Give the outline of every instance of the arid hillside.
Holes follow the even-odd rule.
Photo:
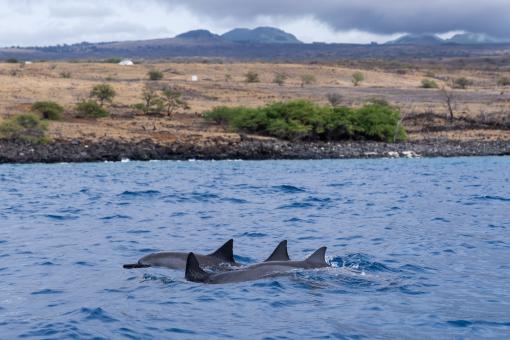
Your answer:
[[[440,63],[425,62],[405,65],[397,69],[375,61],[352,66],[345,64],[210,63],[144,63],[130,66],[102,63],[82,63],[42,62],[30,64],[0,64],[0,117],[29,112],[32,102],[53,100],[66,108],[63,121],[49,123],[51,137],[66,139],[89,139],[108,138],[128,140],[149,138],[160,142],[182,139],[190,140],[219,135],[235,139],[239,137],[205,121],[200,117],[203,112],[217,106],[259,106],[270,102],[297,99],[307,99],[327,105],[329,94],[337,94],[342,105],[357,106],[374,99],[384,99],[400,109],[411,140],[444,138],[453,139],[499,139],[510,140],[510,87],[506,88],[501,80],[510,75],[505,70],[442,67]],[[136,114],[131,105],[142,102],[141,93],[147,83],[171,86],[181,92],[189,105],[189,109],[182,110],[171,117],[155,117]],[[112,113],[112,117],[95,120],[77,119],[72,112],[77,102],[88,97],[92,86],[102,83],[112,84],[117,94],[108,110]],[[470,84],[464,89],[451,89],[452,80],[466,78]],[[164,76],[162,80],[150,81],[147,74],[151,70],[160,70]],[[439,89],[422,88],[422,79],[434,80]],[[245,74],[249,72],[257,73],[260,82],[247,83]],[[351,78],[355,72],[361,72],[365,78],[355,87]],[[455,120],[446,120],[449,114],[446,93],[448,93]],[[278,74],[284,75],[284,83],[280,86],[273,81]],[[195,74],[199,81],[191,81]],[[440,91],[443,86],[447,91]]]

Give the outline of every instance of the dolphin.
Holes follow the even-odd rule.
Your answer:
[[[188,255],[190,253],[180,252],[161,252],[159,253],[155,253],[142,257],[136,264],[127,264],[122,267],[126,269],[132,269],[154,267],[161,267],[173,269],[185,269]],[[195,257],[199,264],[204,267],[218,267],[222,264],[228,264],[232,266],[240,266],[235,261],[233,254],[233,241],[232,239],[228,241],[216,251],[208,255],[204,255],[196,254]]]
[[[304,261],[273,261],[265,262],[246,267],[242,269],[221,273],[209,273],[203,270],[195,254],[191,253],[188,255],[185,276],[186,280],[193,282],[202,283],[215,284],[234,283],[258,280],[272,275],[285,273],[295,269],[312,269],[328,267],[330,266],[325,260],[326,247],[322,247],[315,252]]]

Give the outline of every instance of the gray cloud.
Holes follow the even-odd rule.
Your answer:
[[[305,16],[312,16],[318,20],[328,24],[332,28],[339,31],[355,29],[379,34],[408,33],[440,33],[459,30],[491,34],[495,36],[504,37],[510,35],[510,0],[369,0],[319,0],[307,1],[285,0],[217,0],[213,1],[207,0],[158,0],[169,7],[180,5],[190,8],[193,12],[215,18],[232,18],[239,23],[252,21],[254,17],[262,16],[290,18],[297,18]]]

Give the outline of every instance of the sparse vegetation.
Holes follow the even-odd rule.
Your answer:
[[[8,58],[7,60],[6,58],[6,63],[16,64],[19,63],[19,60],[14,58]]]
[[[358,71],[352,75],[352,81],[353,85],[357,87],[358,86],[365,80],[365,77],[363,73]]]
[[[48,120],[57,120],[61,119],[61,116],[64,111],[63,107],[56,103],[51,101],[41,101],[33,104],[31,110],[40,114],[41,114],[42,118]]]
[[[279,72],[275,74],[273,81],[273,83],[280,85],[278,86],[283,86],[288,78],[288,75],[284,73],[280,72]]]
[[[308,74],[306,74],[301,76],[301,87],[303,87],[306,85],[310,85],[315,83],[316,82],[316,78],[314,75]]]
[[[453,81],[453,87],[457,89],[467,89],[468,87],[473,85],[473,81],[464,77],[460,77],[462,78],[458,78]]]
[[[227,82],[231,82],[233,78],[231,74],[225,74],[225,81]]]
[[[250,71],[245,74],[245,81],[248,83],[256,83],[260,82],[259,75],[258,73],[251,71]]]
[[[406,134],[400,123],[400,112],[389,105],[382,105],[370,103],[358,109],[345,107],[337,107],[321,106],[305,100],[297,100],[288,102],[280,102],[257,108],[235,107],[218,107],[206,113],[205,118],[214,122],[227,125],[232,129],[239,132],[257,133],[289,140],[321,140],[325,141],[355,139],[363,139],[381,141],[398,141],[406,139]]]
[[[107,102],[111,103],[116,95],[116,92],[112,86],[108,84],[99,84],[94,86],[90,93],[90,98],[93,98],[99,101],[100,106],[103,107],[105,102]]]
[[[421,87],[425,89],[435,89],[439,88],[437,83],[436,82],[436,81],[429,79],[423,79],[421,83]]]
[[[96,101],[92,100],[85,100],[78,103],[75,108],[76,112],[76,116],[80,118],[98,118],[105,117],[109,116],[109,112],[99,105]]]
[[[103,61],[104,63],[115,64],[119,64],[122,60],[121,58],[108,58]]]
[[[163,79],[164,78],[164,74],[160,71],[155,69],[154,70],[150,70],[148,73],[148,76],[151,81],[158,81]]]
[[[8,140],[27,142],[37,144],[49,142],[49,138],[46,135],[47,127],[47,123],[40,120],[40,118],[32,114],[22,114],[6,119],[0,123],[0,138]]]

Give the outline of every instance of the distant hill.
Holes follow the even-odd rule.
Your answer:
[[[446,41],[450,43],[463,44],[495,44],[509,42],[502,39],[495,38],[491,36],[485,34],[477,33],[464,33],[462,34],[458,34],[447,40]]]
[[[445,43],[445,41],[437,36],[432,34],[423,34],[417,35],[413,34],[409,34],[401,37],[395,40],[387,42],[386,44],[393,45],[440,45]]]
[[[275,28],[271,27],[259,27],[254,29],[237,28],[226,33],[222,35],[222,38],[230,42],[247,43],[279,44],[301,44],[302,42],[298,40],[295,36],[280,29]]]
[[[221,41],[222,37],[216,34],[214,34],[207,30],[193,30],[176,36],[175,39],[187,40],[204,41]]]

